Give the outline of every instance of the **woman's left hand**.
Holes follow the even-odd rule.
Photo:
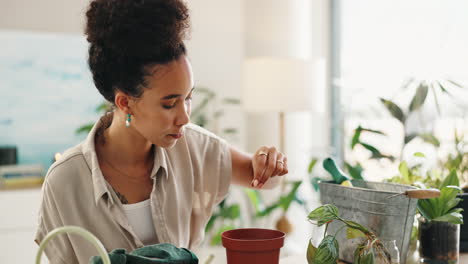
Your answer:
[[[263,146],[258,149],[255,153],[252,159],[252,164],[254,176],[250,186],[261,188],[271,177],[278,176],[282,176],[288,173],[287,157],[282,153],[278,151],[275,147],[271,147]]]

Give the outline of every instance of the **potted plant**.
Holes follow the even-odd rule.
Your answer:
[[[456,207],[461,200],[457,195],[462,190],[459,186],[459,180],[456,172],[454,169],[444,180],[439,187],[441,193],[440,197],[422,200],[418,200],[418,210],[422,216],[419,222],[419,226],[420,256],[425,263],[458,263],[459,253],[459,244],[460,226],[463,222],[463,217],[460,213],[464,210]]]
[[[339,215],[338,209],[336,206],[329,204],[325,204],[312,211],[308,216],[309,221],[316,221],[311,223],[321,226],[325,225],[325,230],[324,237],[318,247],[315,247],[310,239],[307,251],[307,260],[309,264],[336,264],[339,257],[339,243],[335,236],[345,228],[346,228],[347,236],[348,239],[360,238],[363,240],[354,251],[354,264],[371,264],[375,263],[384,264],[388,264],[392,263],[392,257],[390,253],[385,247],[382,242],[374,233],[358,223],[342,219]],[[327,234],[328,225],[333,221],[337,221],[343,223],[343,226],[334,234]],[[395,253],[394,258],[397,258],[399,255]]]

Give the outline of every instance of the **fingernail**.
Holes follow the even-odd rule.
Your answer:
[[[264,184],[262,183],[260,183],[258,187],[259,188],[261,189],[262,188]]]
[[[256,179],[255,178],[252,182],[252,186],[255,187],[257,187],[258,183],[258,180]]]

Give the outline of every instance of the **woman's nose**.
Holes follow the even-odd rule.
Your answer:
[[[190,122],[190,107],[184,104],[184,107],[181,107],[181,109],[178,114],[176,121],[176,125],[180,126],[185,125]]]

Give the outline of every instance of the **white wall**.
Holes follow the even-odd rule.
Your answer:
[[[79,0],[43,0],[39,1],[33,0],[0,0],[0,29],[23,30],[32,30],[53,32],[79,33],[83,32],[83,23],[84,19],[83,14],[85,11],[87,1]]]

